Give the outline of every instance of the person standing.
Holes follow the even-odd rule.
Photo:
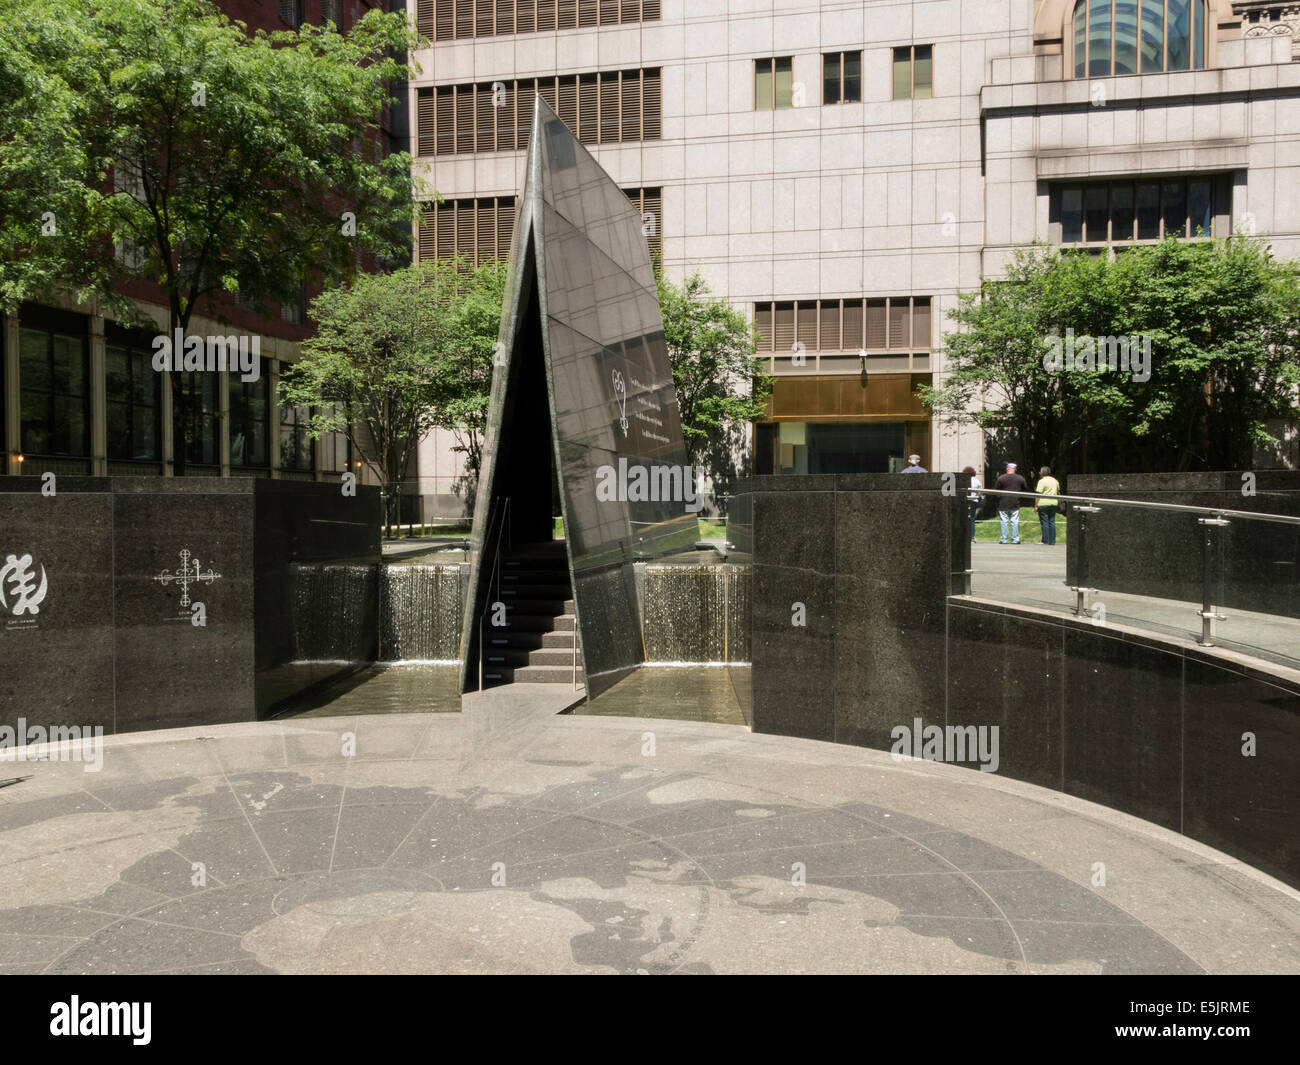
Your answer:
[[[982,498],[978,490],[983,486],[973,466],[965,466],[962,472],[970,475],[970,489],[968,497],[970,537],[971,542],[975,542],[975,526],[977,513],[982,502]]]
[[[1056,546],[1056,516],[1058,512],[1060,487],[1059,482],[1052,476],[1050,467],[1044,466],[1039,470],[1039,480],[1034,491],[1039,494],[1035,500],[1035,506],[1040,522],[1042,538],[1039,543],[1048,546]]]
[[[921,456],[917,454],[913,454],[908,457],[910,465],[902,470],[901,473],[921,473],[923,474],[928,472],[925,468],[920,465],[921,461]]]
[[[1010,542],[1018,545],[1020,541],[1019,523],[1021,498],[1017,495],[1004,494],[997,497],[997,502],[1000,524],[1000,544],[1008,544],[1008,527],[1012,538]],[[1006,471],[997,478],[994,486],[995,490],[1011,493],[1027,492],[1027,482],[1017,471],[1017,462],[1007,462]]]

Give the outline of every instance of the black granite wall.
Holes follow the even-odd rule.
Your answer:
[[[1295,783],[1300,760],[1300,672],[1265,666],[1240,655],[1062,615],[974,599],[948,601],[947,700],[943,724],[999,726],[999,774],[1069,793],[1138,816],[1199,840],[1293,884],[1300,885],[1300,790]],[[1249,734],[1254,737],[1254,755],[1242,754]]]
[[[965,475],[865,475],[769,476],[752,478],[733,502],[753,523],[730,531],[733,543],[752,529],[752,722],[754,730],[887,748],[893,727],[922,715],[941,714],[944,700],[945,604],[948,595],[967,591],[970,550],[964,516]]]
[[[52,496],[42,495],[42,478],[0,478],[0,632],[0,725],[24,715],[31,723],[98,725],[115,732],[254,719],[303,687],[350,666],[340,660],[316,670],[289,670],[297,648],[292,570],[302,562],[379,560],[379,490],[359,487],[356,496],[344,497],[338,486],[253,479],[58,478]],[[358,664],[375,659],[377,616],[372,610],[342,641]],[[37,587],[44,572],[45,592],[39,603],[24,603],[15,569],[4,570],[11,554],[18,564],[30,554],[31,588]],[[184,585],[176,579],[183,570],[191,577]]]
[[[1102,506],[1099,512],[1087,516],[1087,585],[1096,588],[1200,603],[1202,594],[1202,530],[1195,515]],[[1300,526],[1238,519],[1214,532],[1214,605],[1300,618]],[[1272,513],[1300,517],[1300,471],[1259,471],[1250,485],[1240,472],[1224,472],[1071,476],[1066,487],[1068,494]],[[1072,530],[1067,543],[1068,584],[1079,584],[1078,539]],[[1254,494],[1243,494],[1243,487],[1250,487]]]

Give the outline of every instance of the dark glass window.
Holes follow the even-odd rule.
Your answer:
[[[21,446],[25,454],[89,456],[88,377],[88,354],[86,338],[37,329],[24,328],[19,331],[20,351],[19,374],[20,378]]]
[[[220,465],[220,455],[217,430],[220,410],[220,389],[224,380],[221,374],[202,371],[187,371],[180,374],[180,393],[181,405],[180,420],[184,441],[176,441],[176,447],[182,450],[187,463],[198,465]]]
[[[314,471],[314,444],[308,434],[309,414],[308,408],[281,406],[280,411],[280,466],[285,469],[300,471]]]
[[[107,345],[105,353],[107,433],[107,454],[110,459],[147,461],[162,461],[160,422],[161,390],[160,375],[152,368],[151,353],[115,345]]]
[[[1053,190],[1053,217],[1060,227],[1060,241],[1064,244],[1159,240],[1166,237],[1212,237],[1216,207],[1215,179],[1211,177],[1172,177],[1158,180],[1088,182],[1082,185],[1062,185]],[[1228,207],[1224,204],[1216,206],[1220,213],[1226,213]],[[1226,186],[1219,195],[1227,196]]]
[[[828,105],[838,103],[861,102],[861,51],[826,53],[823,58],[823,103]]]
[[[268,435],[269,379],[265,377],[246,382],[232,376],[230,383],[230,465],[235,466],[250,466],[263,467],[269,465],[268,452]]]
[[[1078,0],[1071,20],[1074,42],[1074,69],[1076,77],[1122,75],[1203,68],[1205,64],[1208,11],[1205,0]]]

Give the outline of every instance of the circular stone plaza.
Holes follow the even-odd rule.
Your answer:
[[[139,733],[107,738],[101,772],[60,761],[10,767],[27,779],[0,790],[0,972],[33,974],[214,973],[1068,973],[1219,974],[1300,972],[1300,892],[1185,837],[1095,804],[989,774],[865,749],[752,733],[741,725],[557,714],[541,685],[518,685],[511,700],[466,705],[463,713],[326,717]]]

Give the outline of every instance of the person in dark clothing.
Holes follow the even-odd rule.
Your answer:
[[[982,484],[973,466],[965,466],[962,472],[970,475],[970,489],[968,496],[970,538],[971,542],[975,542],[976,520],[978,511],[983,501],[983,497],[979,492]]]
[[[998,495],[997,502],[1000,524],[1000,544],[1008,544],[1008,526],[1011,533],[1011,543],[1020,544],[1019,524],[1021,500],[1018,495]],[[995,482],[994,489],[1009,492],[1027,492],[1027,482],[1017,471],[1017,463],[1009,462],[1006,467],[1006,472],[1000,475]]]

